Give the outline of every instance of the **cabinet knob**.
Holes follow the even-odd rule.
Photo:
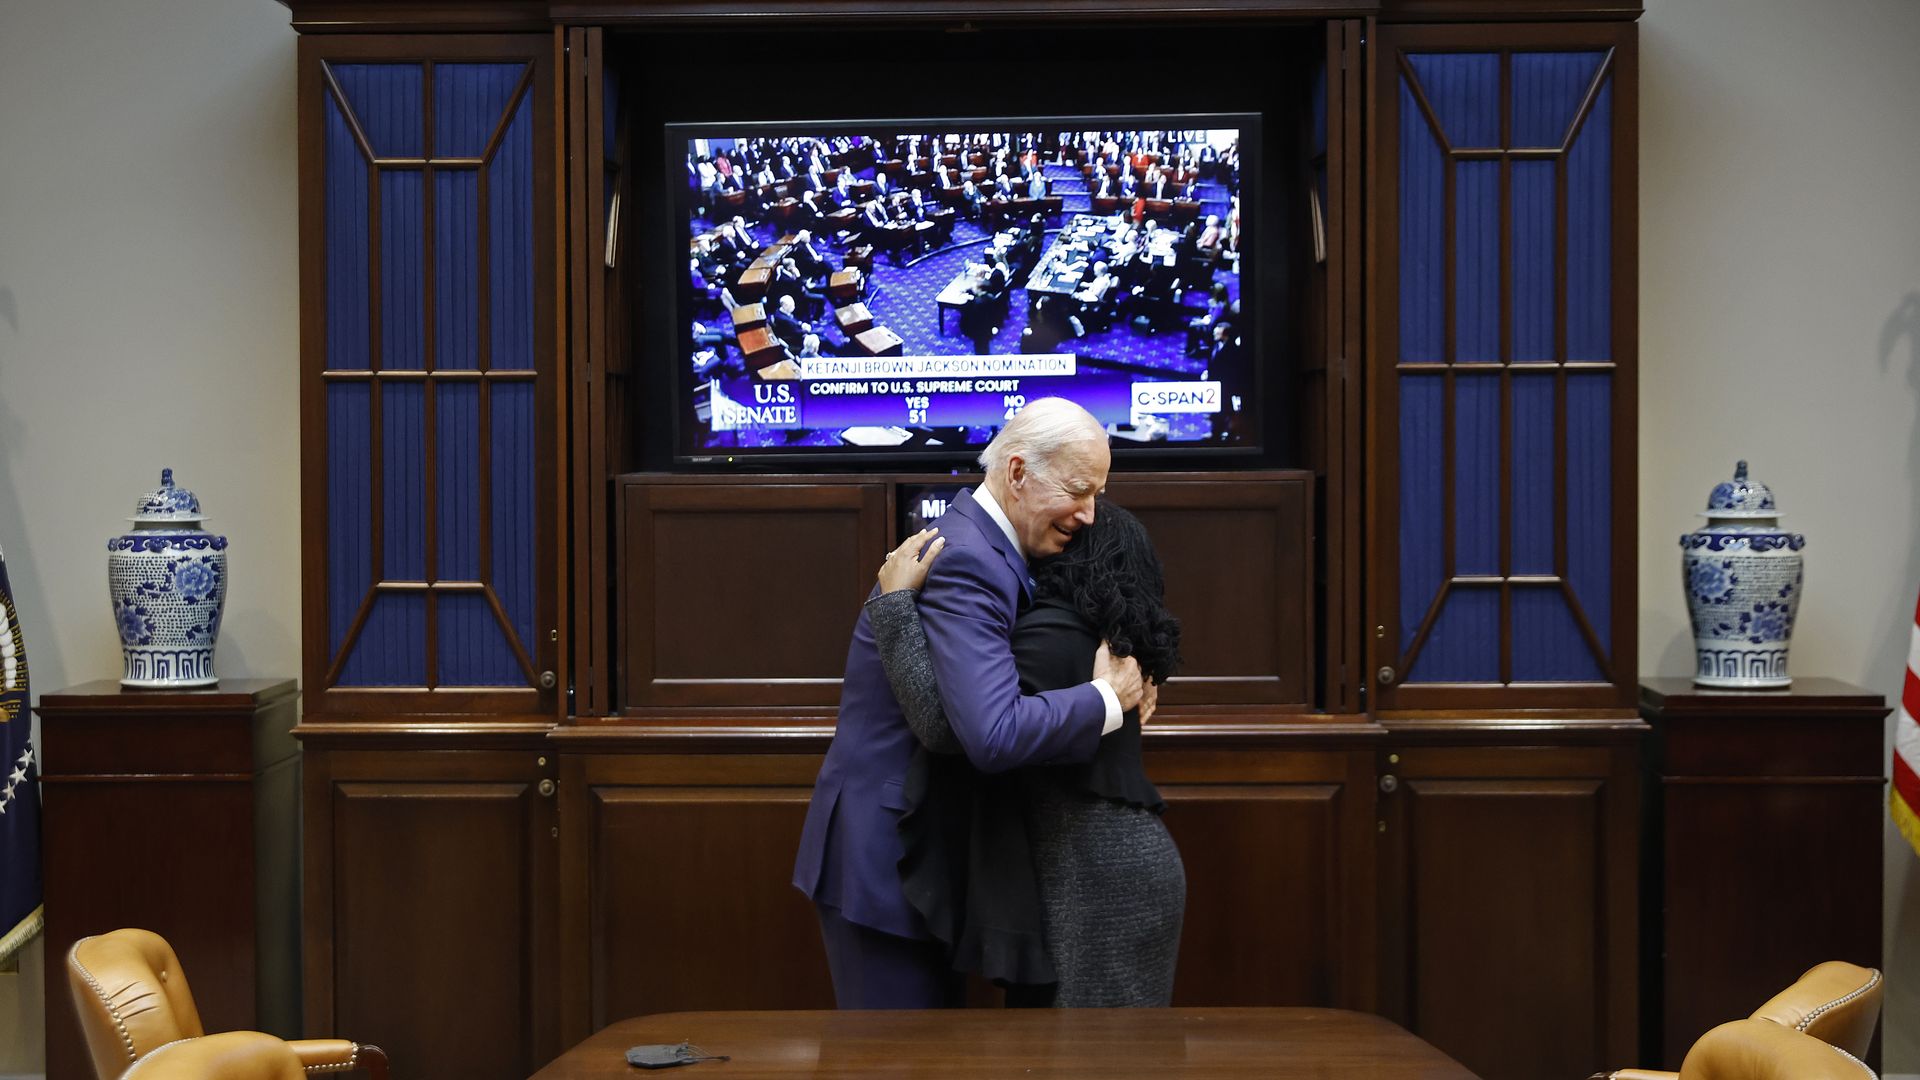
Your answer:
[[[557,684],[557,677],[555,672],[551,670],[541,672],[539,679],[539,683],[542,689],[553,689]]]
[[[552,779],[541,779],[538,784],[537,789],[540,795],[544,797],[552,797],[556,790],[556,785]]]
[[[1399,784],[1397,777],[1392,774],[1386,774],[1381,776],[1378,783],[1380,791],[1387,794],[1397,791]]]
[[[1378,669],[1377,676],[1378,682],[1383,686],[1392,684],[1396,677],[1396,673],[1393,667],[1389,666],[1383,666]]]

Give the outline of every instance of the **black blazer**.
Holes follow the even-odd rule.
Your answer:
[[[812,331],[793,315],[777,310],[771,316],[771,324],[774,334],[796,352],[802,349],[804,336]]]
[[[1094,657],[1101,643],[1097,633],[1075,611],[1049,599],[1019,615],[1011,643],[1024,695],[1076,685],[1092,679]],[[1042,766],[1067,785],[1097,795],[1160,811],[1165,807],[1157,791],[1146,778],[1141,762],[1141,726],[1137,709],[1124,713],[1121,728],[1102,738],[1093,759],[1084,765]]]

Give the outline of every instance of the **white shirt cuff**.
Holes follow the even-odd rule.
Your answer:
[[[1105,717],[1101,734],[1103,736],[1117,730],[1122,724],[1123,711],[1116,693],[1104,679],[1093,679],[1092,684],[1101,695],[1105,704]]]

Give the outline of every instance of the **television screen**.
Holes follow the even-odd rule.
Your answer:
[[[1258,257],[1241,191],[1257,161],[1256,117],[1221,114],[1200,116],[735,125],[669,124],[668,160],[686,172],[675,214],[685,230],[677,326],[678,457],[692,461],[829,454],[974,454],[1025,402],[1054,395],[1075,400],[1106,424],[1119,446],[1252,451],[1261,445],[1258,348],[1251,289]]]

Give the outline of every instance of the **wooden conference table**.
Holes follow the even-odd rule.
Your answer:
[[[678,1067],[669,1074],[677,1080],[787,1080],[802,1077],[913,1077],[923,1080],[966,1077],[1058,1077],[1106,1080],[1116,1077],[1188,1077],[1197,1080],[1271,1080],[1276,1077],[1366,1077],[1372,1080],[1475,1080],[1474,1075],[1440,1051],[1387,1020],[1360,1012],[1306,1008],[1187,1008],[1144,1010],[1010,1010],[988,1009],[881,1012],[808,1011],[667,1013],[615,1022],[537,1072],[532,1080],[628,1080],[651,1073],[628,1066],[624,1052],[633,1045],[689,1042],[708,1054],[730,1057]]]

